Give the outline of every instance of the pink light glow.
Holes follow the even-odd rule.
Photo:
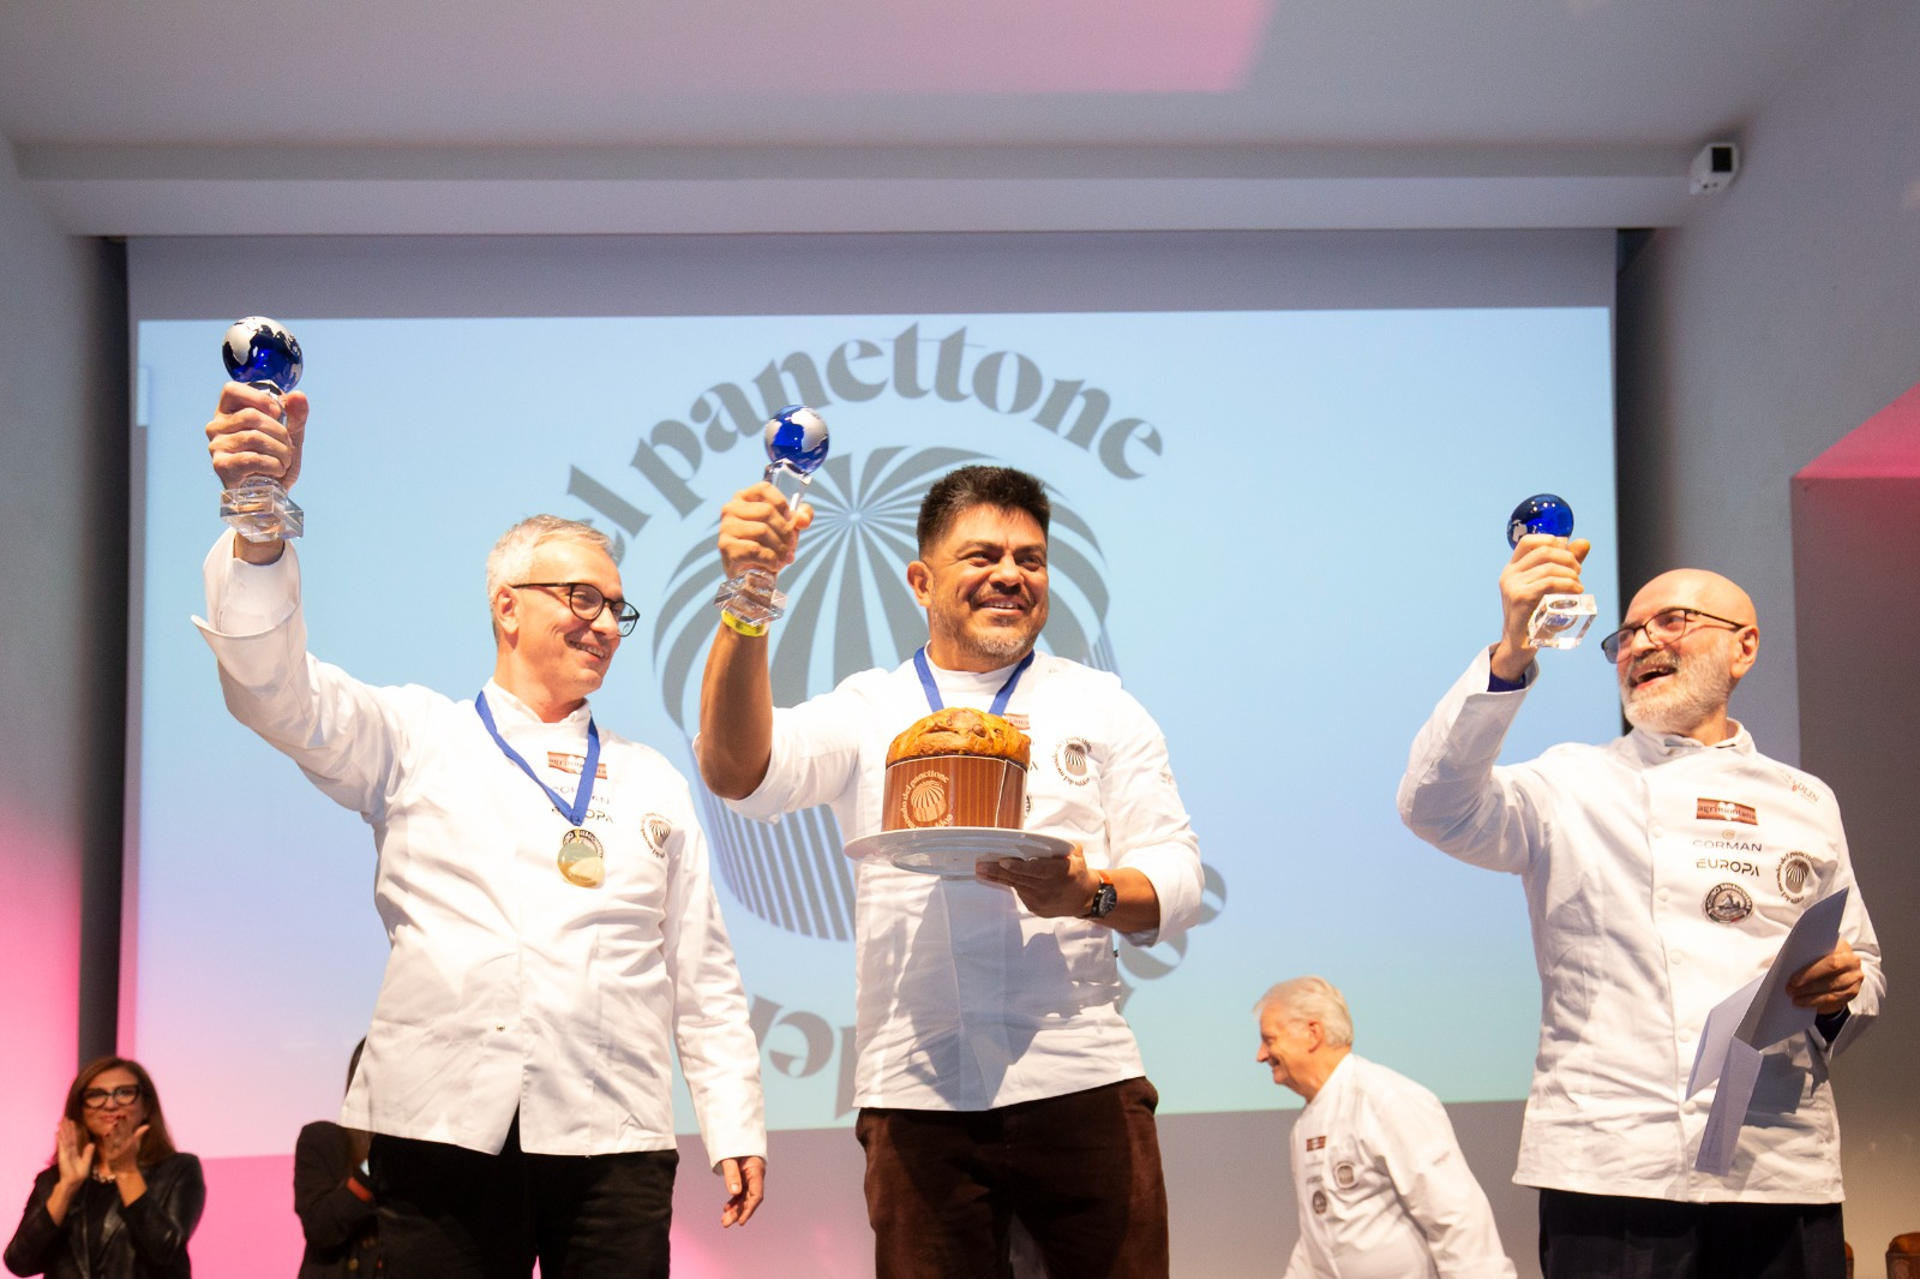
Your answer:
[[[304,1243],[292,1199],[293,1155],[203,1159],[208,1205],[189,1247],[195,1274],[200,1279],[256,1279],[263,1274],[289,1274],[297,1269]],[[680,1279],[722,1279],[742,1273],[742,1252],[762,1240],[749,1241],[719,1227],[713,1185],[702,1169],[682,1163],[682,1181],[676,1185],[675,1219],[670,1234],[674,1274]],[[871,1241],[861,1221],[854,1231],[837,1233],[816,1223],[801,1228],[812,1261],[842,1256],[846,1273],[857,1273],[871,1265]],[[758,1218],[745,1229],[765,1231],[763,1219]]]
[[[847,34],[843,46],[855,55],[855,84],[898,91],[1104,93],[1221,92],[1241,87],[1267,24],[1266,0],[1131,0],[1057,0],[1051,5],[1012,0],[954,8],[908,5],[881,0]]]
[[[741,68],[730,91],[757,89],[786,97],[877,93],[978,94],[1227,92],[1241,87],[1260,49],[1272,7],[1271,0],[979,0],[966,6],[902,4],[895,0],[844,0],[832,5],[804,6],[784,12],[741,8],[738,22],[686,17],[665,9],[642,16],[628,38],[641,47],[671,48],[675,56],[649,63],[645,86],[652,92],[698,92],[710,88],[712,67]]]
[[[1920,477],[1920,384],[1916,384],[1892,403],[1847,434],[1796,474],[1795,480]]]
[[[257,1279],[262,1275],[294,1273],[298,1269],[304,1243],[292,1199],[293,1156],[283,1155],[203,1160],[208,1204],[189,1248],[195,1275],[205,1279]],[[190,1134],[175,1133],[185,1149],[193,1149]]]
[[[80,892],[79,853],[71,831],[49,829],[37,820],[9,812],[0,814],[0,969],[9,975],[0,989],[0,1025],[6,1026],[5,1087],[0,1093],[0,1192],[11,1204],[24,1201],[32,1176],[49,1162],[66,1088],[76,1068]]]

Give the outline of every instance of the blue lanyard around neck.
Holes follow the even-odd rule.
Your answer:
[[[558,811],[575,827],[582,827],[590,803],[598,765],[600,745],[596,726],[590,714],[587,729],[588,744],[580,781],[574,801],[569,804],[539,776],[524,757],[508,744],[498,730],[483,691],[476,696],[475,705],[479,717],[502,752],[534,781],[549,797]]]
[[[996,694],[989,708],[989,713],[999,716],[1004,715],[1016,686],[1023,675],[1034,661],[1035,653],[1031,650],[1016,666]],[[931,710],[937,712],[945,708],[943,699],[939,691],[923,646],[914,655],[914,664]]]

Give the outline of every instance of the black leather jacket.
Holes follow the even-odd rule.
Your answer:
[[[186,1245],[199,1220],[206,1199],[200,1161],[191,1154],[176,1154],[144,1170],[147,1192],[132,1204],[122,1205],[116,1197],[76,1196],[64,1221],[56,1226],[45,1207],[58,1178],[58,1167],[46,1167],[36,1179],[20,1223],[4,1253],[6,1267],[17,1276],[47,1275],[49,1279],[190,1279],[191,1267]]]

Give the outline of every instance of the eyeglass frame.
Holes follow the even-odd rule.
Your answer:
[[[111,1089],[91,1087],[81,1093],[80,1099],[84,1108],[92,1110],[105,1109],[110,1101],[124,1107],[131,1106],[140,1101],[144,1094],[144,1089],[139,1083],[117,1085]],[[127,1093],[131,1096],[121,1096]]]
[[[1757,623],[1733,621],[1693,607],[1675,605],[1655,610],[1643,623],[1621,627],[1601,639],[1598,649],[1610,664],[1618,665],[1622,654],[1631,643],[1634,631],[1645,633],[1653,649],[1661,649],[1682,639],[1693,630],[1696,620],[1701,619],[1717,623],[1734,632],[1757,627]],[[1677,612],[1686,615],[1680,629],[1668,639],[1656,641],[1648,627],[1663,616]]]
[[[641,617],[640,611],[624,598],[607,596],[598,586],[583,582],[529,582],[509,585],[509,589],[553,589],[566,591],[567,606],[576,617],[591,624],[596,621],[603,611],[611,609],[621,637],[630,636]],[[590,591],[600,599],[600,605],[589,612],[584,612],[574,599],[574,593],[582,590]]]

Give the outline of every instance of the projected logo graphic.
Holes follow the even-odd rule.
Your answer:
[[[816,509],[815,522],[802,538],[797,562],[780,575],[790,601],[788,616],[773,629],[770,667],[775,705],[794,705],[863,669],[896,666],[926,641],[926,617],[905,583],[905,566],[917,556],[914,528],[920,502],[933,480],[958,466],[994,460],[970,451],[944,447],[885,446],[832,458],[819,470],[806,500]],[[740,818],[697,783],[695,788],[720,882],[746,909],[784,930],[821,939],[850,940],[853,934],[853,876],[836,821],[825,807],[795,813],[772,826]],[[1050,616],[1041,642],[1048,651],[1105,670],[1117,670],[1106,623],[1109,600],[1103,556],[1091,527],[1060,494],[1050,493],[1054,506],[1049,541]],[[704,532],[676,565],[652,640],[663,705],[689,740],[697,729],[700,674],[716,622],[709,602],[721,574],[711,532]],[[943,794],[912,797],[910,803],[945,806]]]

